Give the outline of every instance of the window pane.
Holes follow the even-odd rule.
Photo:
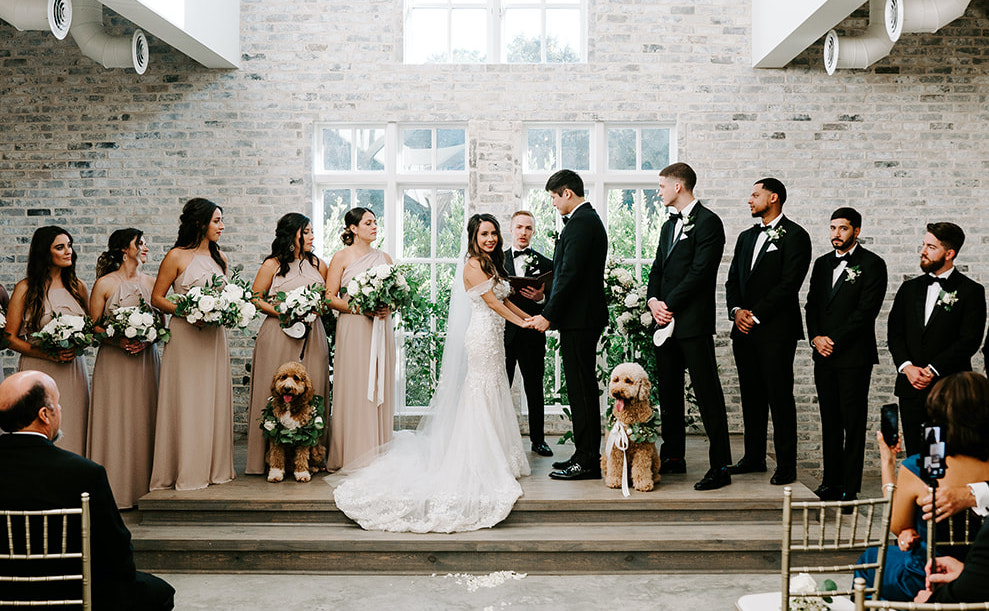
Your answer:
[[[481,63],[487,60],[487,11],[474,9],[453,9],[452,14],[452,25],[451,36],[452,44],[451,57],[449,61],[457,63]]]
[[[636,170],[636,130],[631,128],[610,128],[607,130],[608,148],[608,168],[614,170]]]
[[[432,129],[407,129],[402,131],[402,151],[403,169],[407,171],[427,171],[432,170]]]
[[[403,258],[412,258],[429,257],[431,252],[431,218],[429,202],[431,195],[431,189],[411,189],[404,191],[403,204],[403,233],[402,237],[403,249]]]
[[[357,136],[357,161],[356,159],[357,170],[364,170],[383,171],[385,166],[384,163],[385,129],[378,129],[370,128],[356,130]]]
[[[434,63],[448,61],[447,51],[448,37],[447,27],[448,11],[444,9],[432,9],[418,8],[411,11],[406,23],[405,34],[406,43],[405,50],[405,63]]]
[[[428,310],[417,316],[409,316],[406,324],[413,323],[405,337],[404,348],[406,373],[405,378],[406,406],[427,406],[437,379],[443,340],[434,330],[436,322],[428,314]],[[431,284],[431,264],[412,264],[406,281],[431,302]]]
[[[322,256],[328,260],[333,253],[344,246],[338,238],[343,231],[344,216],[351,207],[351,193],[349,189],[325,189],[323,193],[324,229],[323,249]]]
[[[465,129],[437,129],[437,169],[443,171],[464,171],[466,164]]]
[[[528,129],[527,137],[526,171],[540,171],[553,170],[557,168],[556,163],[557,158],[556,149],[555,129]]]
[[[436,195],[437,221],[437,248],[436,257],[444,258],[449,257],[455,257],[459,254],[464,228],[464,190],[438,190]]]
[[[575,170],[589,170],[590,144],[590,129],[566,129],[562,131],[562,150],[561,154],[562,166],[560,167]]]
[[[642,226],[640,231],[642,248],[641,257],[647,259],[654,257],[658,246],[661,227],[666,218],[666,207],[662,204],[659,191],[654,189],[644,189],[642,193],[642,211],[641,222]]]
[[[581,61],[580,50],[581,33],[580,28],[580,9],[555,9],[546,11],[546,63],[575,63]]]
[[[670,134],[670,129],[642,129],[642,142],[641,146],[642,150],[642,170],[654,170],[658,171],[669,165],[670,158],[669,154]]]
[[[351,143],[352,131],[349,127],[340,129],[323,129],[323,171],[344,171],[351,170]]]
[[[542,63],[542,11],[538,9],[505,9],[503,13],[503,42],[505,46],[502,51],[507,63]]]
[[[552,258],[556,242],[548,234],[555,232],[557,227],[557,213],[553,207],[548,193],[542,189],[532,189],[527,193],[526,208],[534,215],[534,231],[531,241],[532,247],[540,253]]]
[[[635,190],[629,189],[610,189],[608,193],[608,233],[610,249],[614,255],[624,258],[635,258]]]

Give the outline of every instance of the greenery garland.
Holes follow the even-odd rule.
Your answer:
[[[653,407],[650,416],[645,422],[637,422],[632,424],[630,428],[629,435],[630,441],[637,443],[654,443],[659,439],[661,422],[660,424],[659,412]],[[609,431],[615,426],[616,419],[613,409],[610,405],[606,411],[607,425]]]
[[[318,444],[325,426],[324,420],[322,416],[323,399],[322,395],[315,395],[310,403],[310,410],[311,418],[308,424],[292,429],[286,428],[273,412],[273,401],[270,397],[260,419],[260,426],[264,438],[274,443],[282,445],[311,447]]]

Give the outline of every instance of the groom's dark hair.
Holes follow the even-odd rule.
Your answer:
[[[584,197],[584,185],[580,176],[574,171],[567,169],[563,169],[550,176],[545,186],[545,190],[560,195],[564,189],[570,189],[577,197]]]
[[[678,162],[667,166],[660,171],[659,177],[670,178],[681,183],[686,190],[692,192],[696,184],[697,177],[693,169],[686,163]]]
[[[946,249],[955,251],[956,255],[960,252],[962,246],[965,240],[965,235],[962,229],[956,224],[949,222],[939,222],[935,223],[929,223],[926,227],[927,232],[931,233],[942,245]]]

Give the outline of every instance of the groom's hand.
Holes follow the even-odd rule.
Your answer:
[[[541,332],[544,332],[549,329],[550,325],[550,321],[549,321],[541,315],[538,315],[531,318],[532,328],[537,330]]]

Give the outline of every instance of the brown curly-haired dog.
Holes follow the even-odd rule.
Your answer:
[[[630,433],[632,424],[648,421],[653,411],[649,401],[651,386],[646,372],[640,365],[633,363],[623,363],[616,366],[612,372],[609,383],[609,394],[615,401],[613,412],[618,422]],[[660,459],[654,443],[638,443],[630,440],[626,452],[630,467],[632,484],[636,490],[645,492],[653,489],[654,483],[660,480]],[[605,485],[611,488],[622,488],[623,457],[622,450],[613,446],[610,452],[602,455],[601,468]]]
[[[273,377],[270,389],[273,415],[286,426],[306,426],[312,418],[310,404],[314,395],[313,385],[304,366],[297,362],[288,362],[280,366]],[[321,443],[311,447],[296,447],[286,446],[269,441],[266,459],[269,469],[267,482],[280,482],[284,479],[287,453],[294,450],[293,466],[295,479],[301,482],[307,482],[311,480],[310,465],[314,466],[313,471],[319,470],[320,465],[325,465],[325,451]]]

